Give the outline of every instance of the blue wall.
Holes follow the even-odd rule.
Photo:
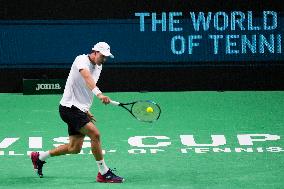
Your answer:
[[[109,43],[115,59],[110,61],[109,66],[172,66],[196,66],[226,64],[233,66],[235,65],[258,64],[268,63],[273,64],[284,64],[283,45],[283,28],[284,18],[278,18],[278,23],[277,28],[271,31],[216,31],[211,25],[208,31],[194,31],[194,29],[189,27],[190,20],[184,20],[179,26],[183,27],[183,31],[169,31],[168,26],[165,31],[161,31],[161,25],[157,25],[157,31],[153,31],[152,22],[148,20],[145,23],[145,31],[140,31],[141,24],[138,18],[130,20],[58,20],[4,21],[0,21],[0,67],[13,67],[42,68],[47,67],[51,68],[64,67],[69,67],[78,54],[88,53],[94,44],[99,41],[105,41]],[[218,53],[214,54],[213,40],[208,40],[208,35],[214,35],[233,36],[232,41],[237,43],[231,47],[231,51],[225,46],[225,42],[220,44],[218,48]],[[242,52],[240,39],[245,35],[250,39],[254,34],[257,38],[256,43],[257,50],[253,54],[248,47],[246,53]],[[263,52],[259,49],[261,37],[271,41],[272,34],[274,38],[273,48],[265,46]],[[188,44],[189,36],[201,36],[202,39],[193,40],[193,42],[198,42],[199,46],[193,48],[190,54]],[[260,24],[261,20],[259,18],[254,24]],[[173,39],[175,37],[175,44]]]

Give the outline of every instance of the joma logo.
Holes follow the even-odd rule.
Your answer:
[[[42,90],[50,90],[55,89],[56,90],[60,90],[61,88],[59,83],[55,83],[57,84],[37,84],[36,89],[37,91]]]

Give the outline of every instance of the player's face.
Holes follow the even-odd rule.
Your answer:
[[[102,54],[99,52],[95,52],[95,57],[94,57],[96,64],[100,65],[107,61],[107,57]]]

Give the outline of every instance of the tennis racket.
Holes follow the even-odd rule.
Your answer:
[[[150,123],[155,121],[159,119],[161,112],[161,110],[158,104],[153,101],[149,100],[145,100],[147,101],[138,101],[127,103],[123,103],[115,101],[110,101],[110,104],[117,106],[119,106],[125,109],[134,117],[138,120],[144,122],[148,122]]]

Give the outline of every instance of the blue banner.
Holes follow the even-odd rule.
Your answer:
[[[101,40],[110,44],[115,59],[109,61],[108,66],[180,66],[227,65],[232,66],[236,65],[267,64],[284,64],[283,45],[283,27],[284,19],[279,12],[271,11],[264,11],[256,15],[251,11],[234,11],[230,12],[163,12],[158,14],[154,12],[135,12],[135,19],[111,20],[44,20],[14,21],[0,21],[0,67],[52,67],[69,67],[77,55],[89,53],[93,45]]]

